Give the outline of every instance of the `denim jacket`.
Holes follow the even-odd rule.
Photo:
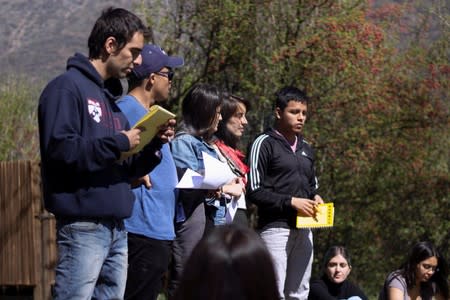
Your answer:
[[[218,157],[213,147],[206,143],[202,138],[191,135],[184,132],[178,132],[175,137],[171,142],[172,154],[177,168],[187,169],[188,168],[194,171],[201,173],[204,171],[204,166],[202,152],[205,152],[216,158]]]
[[[202,152],[205,152],[215,158],[218,158],[214,148],[203,140],[201,137],[197,137],[186,133],[187,132],[179,131],[171,142],[172,155],[177,169],[179,180],[182,177],[187,168],[188,168],[201,174],[204,172],[204,165]],[[189,218],[193,211],[201,202],[205,202],[207,205],[214,206],[220,211],[220,200],[213,198],[208,198],[207,196],[208,190],[179,189],[178,202],[183,209],[185,218]],[[221,220],[214,220],[216,224],[220,224]],[[183,221],[183,218],[176,218],[179,222]],[[214,219],[217,217],[213,216]],[[220,219],[222,218],[220,214]]]

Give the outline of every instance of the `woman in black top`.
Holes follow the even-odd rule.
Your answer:
[[[360,300],[367,300],[368,298],[360,288],[347,280],[347,278],[351,270],[351,264],[349,255],[346,249],[341,246],[333,246],[325,253],[323,268],[323,274],[320,279],[312,281],[310,287],[309,300],[333,300],[337,299]]]

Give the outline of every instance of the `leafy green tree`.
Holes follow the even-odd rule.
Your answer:
[[[184,56],[188,65],[180,70],[174,95],[174,110],[187,89],[198,81],[208,81],[252,100],[248,141],[269,124],[274,92],[283,85],[292,84],[304,89],[312,98],[306,136],[316,148],[323,197],[336,203],[335,227],[331,230],[316,231],[316,247],[315,274],[319,273],[319,263],[326,248],[333,244],[345,244],[354,256],[353,277],[374,299],[387,273],[399,265],[411,244],[421,239],[431,239],[449,254],[450,222],[448,215],[450,201],[449,154],[449,114],[448,13],[436,4],[430,6],[422,1],[404,3],[364,1],[267,1],[261,0],[181,1],[173,0],[166,6],[149,10],[149,22],[153,25],[155,41]]]

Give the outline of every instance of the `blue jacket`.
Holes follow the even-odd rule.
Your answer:
[[[138,154],[124,161],[120,161],[121,152],[129,151],[129,142],[127,136],[119,131],[130,129],[126,118],[114,102],[114,97],[104,87],[104,81],[87,58],[79,53],[68,60],[67,71],[50,82],[45,88],[40,97],[38,111],[41,158],[41,168],[44,192],[45,208],[57,216],[113,218],[120,219],[130,216],[133,207],[134,197],[129,185],[130,179],[145,175],[160,162],[160,149],[162,145],[160,139],[155,139]]]
[[[217,155],[213,147],[209,145],[202,138],[187,134],[183,129],[176,133],[175,139],[171,141],[171,147],[172,153],[179,179],[181,179],[184,173],[188,168],[201,174],[204,172],[204,165],[202,152],[205,152],[217,159]],[[190,217],[197,206],[201,203],[207,201],[207,190],[189,189],[178,189],[178,200],[181,204],[186,218]]]

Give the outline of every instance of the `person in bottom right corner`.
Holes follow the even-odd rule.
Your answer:
[[[448,271],[448,266],[446,260],[435,246],[430,242],[424,241],[418,243],[413,246],[406,260],[399,269],[389,274],[386,279],[383,287],[379,296],[379,300],[414,300],[418,299],[425,300],[445,300],[449,299]]]
[[[321,278],[316,280],[311,281],[308,300],[333,300],[337,299],[342,300],[342,299],[353,300],[367,300],[368,298],[358,286],[347,280],[352,268],[350,256],[345,247],[341,246],[332,246],[327,251],[324,257],[323,263],[322,274]]]

